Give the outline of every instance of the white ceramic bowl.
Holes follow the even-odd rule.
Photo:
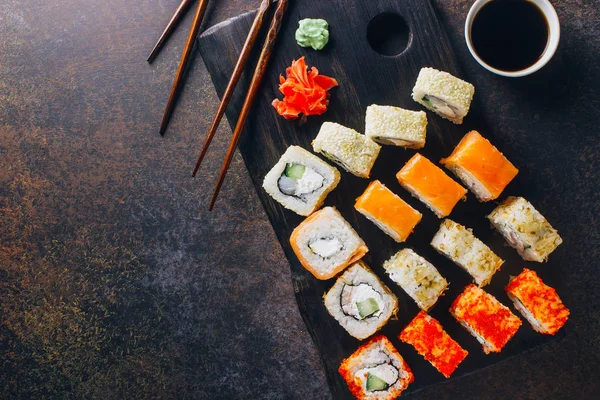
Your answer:
[[[479,64],[488,70],[496,74],[508,77],[520,77],[528,75],[541,69],[552,58],[556,51],[560,40],[560,26],[557,14],[551,3],[547,0],[526,0],[535,4],[543,13],[548,23],[549,31],[548,45],[536,63],[522,70],[516,71],[505,71],[497,69],[484,62],[477,54],[474,49],[471,36],[472,24],[476,15],[483,6],[489,2],[495,0],[476,0],[472,6],[467,16],[465,24],[465,37],[468,48],[471,54]]]

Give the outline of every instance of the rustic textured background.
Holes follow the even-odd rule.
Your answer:
[[[239,157],[234,160],[216,210],[210,214],[205,209],[231,130],[223,125],[198,179],[188,178],[200,140],[218,104],[212,85],[200,58],[196,56],[167,135],[159,138],[157,131],[190,21],[190,14],[151,67],[144,60],[179,0],[107,0],[100,2],[69,0],[3,0],[0,7],[0,398],[277,398],[320,399],[329,397],[319,358],[298,314],[287,265]],[[469,56],[462,37],[464,20],[471,1],[434,1],[466,74],[486,83],[481,100],[486,111],[499,113],[494,122],[510,130],[519,119],[537,120],[546,129],[572,137],[573,146],[555,151],[573,151],[572,163],[556,166],[556,180],[542,183],[557,201],[573,208],[558,221],[573,256],[562,296],[573,311],[566,339],[474,375],[420,393],[414,397],[437,399],[507,399],[599,399],[600,337],[598,250],[599,196],[597,126],[600,121],[600,3],[596,0],[554,2],[562,22],[562,42],[553,63],[527,86],[487,74]],[[205,27],[255,7],[258,0],[211,1]]]

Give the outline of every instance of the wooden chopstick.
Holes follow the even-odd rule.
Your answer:
[[[208,4],[208,0],[199,0],[196,12],[192,24],[182,55],[167,104],[165,112],[161,123],[160,134],[164,135],[176,100],[178,96],[181,82],[194,45],[195,39],[199,30],[205,12]]]
[[[191,176],[194,178],[198,170],[208,149],[234,91],[250,55],[264,21],[264,17],[268,11],[271,0],[262,0],[254,20],[240,54],[232,74],[211,125]]]
[[[180,4],[168,23],[155,45],[147,59],[148,64],[152,62],[161,49],[163,45],[187,10],[188,7],[192,4],[193,0],[182,0]]]
[[[258,62],[251,80],[249,88],[241,110],[240,115],[234,130],[231,141],[224,160],[214,192],[209,205],[209,210],[212,210],[234,154],[235,149],[239,140],[244,127],[253,102],[258,92],[259,87],[267,67],[287,6],[288,0],[279,0],[277,7],[269,28],[266,39],[260,54]]]

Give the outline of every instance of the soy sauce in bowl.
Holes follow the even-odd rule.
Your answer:
[[[485,4],[474,17],[471,30],[472,44],[477,55],[486,63],[496,69],[506,71],[518,71],[526,69],[536,63],[543,54],[548,44],[549,34],[548,22],[540,9],[534,3],[524,0],[494,0]]]

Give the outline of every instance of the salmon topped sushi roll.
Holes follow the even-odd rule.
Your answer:
[[[522,323],[520,319],[510,311],[510,309],[502,304],[493,296],[475,285],[471,284],[465,288],[464,292],[457,297],[450,308],[450,312],[462,326],[470,332],[482,345],[485,353],[496,352],[500,352],[509,340],[515,335]]]
[[[430,316],[425,312],[421,311],[417,315],[401,333],[399,339],[404,342],[411,344],[417,351],[421,355],[428,361],[441,373],[448,379],[464,359],[469,354],[462,347],[445,332],[441,324],[437,320]]]
[[[454,173],[475,195],[479,200],[484,202],[496,199],[517,174],[518,170],[498,149],[476,131],[469,131],[462,139],[449,157],[441,160],[441,163]]]
[[[449,215],[459,200],[463,199],[468,191],[451,178],[438,167],[425,157],[417,153],[413,156],[397,174],[396,176],[400,184],[414,196],[427,205],[437,216],[441,218]]]
[[[521,274],[511,280],[505,289],[509,297],[513,302],[516,309],[519,310],[537,332],[554,335],[566,322],[570,313],[569,309],[563,304],[555,289],[544,284],[535,271],[525,268]]]
[[[414,381],[414,376],[410,368],[387,337],[379,335],[362,345],[350,356],[343,360],[338,370],[346,382],[352,394],[359,400],[392,400],[400,396],[410,383]]]
[[[422,214],[413,208],[379,181],[376,180],[371,182],[363,194],[356,200],[355,209],[366,217],[397,242],[404,242],[422,218]]]

